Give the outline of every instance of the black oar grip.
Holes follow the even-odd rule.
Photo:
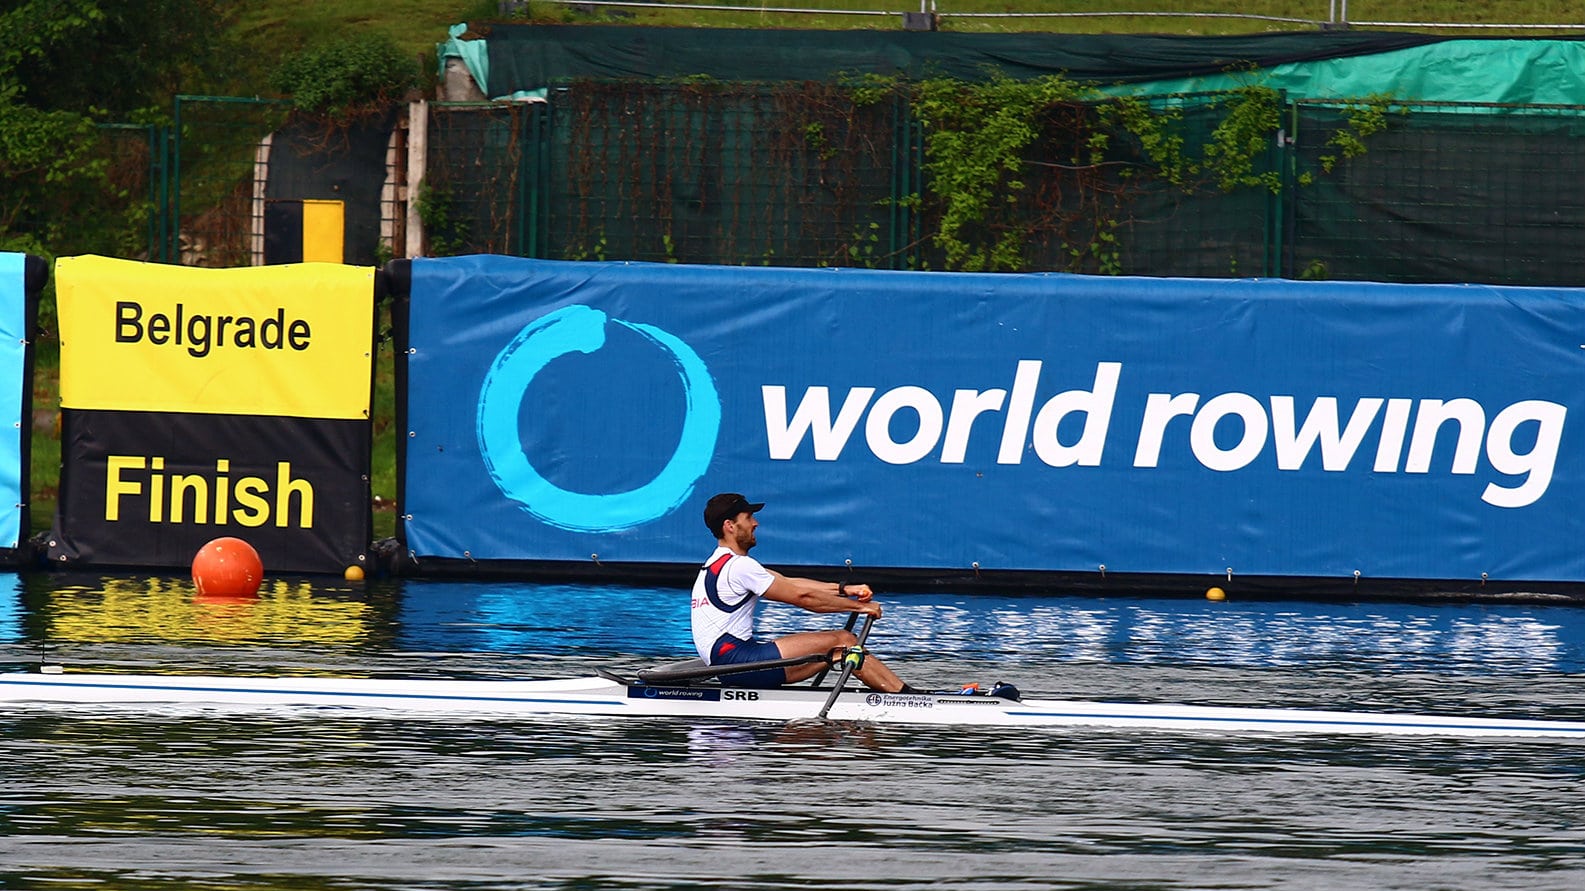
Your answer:
[[[825,719],[833,705],[839,697],[854,670],[854,660],[844,659],[844,663],[836,684],[818,715],[819,719]],[[873,614],[867,614],[858,634],[856,647],[862,648],[873,624],[875,618]]]

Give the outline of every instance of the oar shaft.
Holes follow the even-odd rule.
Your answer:
[[[818,715],[819,719],[824,720],[842,692],[855,667],[853,662],[844,657],[843,665],[837,681],[832,691]],[[873,615],[866,615],[857,637],[857,642],[856,646],[862,649],[875,619]]]

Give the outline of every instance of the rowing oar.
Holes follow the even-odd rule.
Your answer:
[[[820,670],[814,678],[810,686],[813,687],[818,687],[830,670],[829,660],[824,668]],[[859,615],[857,612],[851,612],[844,626],[845,631],[851,632]]]
[[[832,691],[818,715],[819,719],[824,720],[840,695],[853,672],[862,660],[864,643],[873,624],[874,615],[866,615],[864,622],[859,631],[856,645],[849,648],[844,657],[842,669]]]

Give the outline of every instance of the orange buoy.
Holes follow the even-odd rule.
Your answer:
[[[200,596],[250,596],[256,593],[262,581],[263,567],[256,550],[245,541],[234,537],[221,537],[208,542],[195,555],[192,565],[192,578]]]

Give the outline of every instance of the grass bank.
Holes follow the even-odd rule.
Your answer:
[[[1448,23],[1464,27],[1442,29],[1442,34],[1492,36],[1502,30],[1470,30],[1469,26],[1582,24],[1577,3],[1554,0],[1501,0],[1473,4],[1458,0],[1355,0],[1344,5],[1325,0],[1071,0],[1056,5],[1047,0],[934,0],[944,30],[975,32],[1154,33],[1183,35],[1236,34],[1288,30],[1312,30],[1332,16],[1334,7],[1345,8],[1354,22]],[[497,1],[427,2],[422,0],[261,0],[240,5],[231,28],[252,46],[292,47],[325,36],[355,31],[387,36],[405,49],[432,62],[436,44],[445,39],[448,26],[461,22],[484,23],[501,20]],[[903,13],[920,11],[920,0],[799,0],[774,6],[831,12],[781,13],[757,9],[734,11],[691,8],[631,8],[570,5],[533,0],[512,20],[731,28],[900,29]],[[1523,29],[1505,32],[1527,36],[1585,35],[1583,31]],[[879,15],[841,15],[837,9],[886,13]],[[1015,14],[1055,12],[1071,15],[1036,17]],[[720,5],[755,6],[730,0]],[[991,14],[987,17],[963,17],[965,13]],[[266,57],[273,62],[283,54],[276,51]],[[1142,15],[1117,15],[1118,10]]]

